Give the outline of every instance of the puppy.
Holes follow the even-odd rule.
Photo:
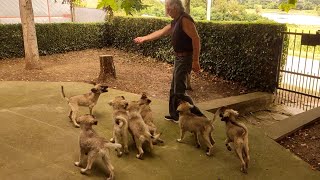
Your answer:
[[[108,103],[113,109],[113,118],[114,122],[113,133],[113,138],[110,139],[111,143],[112,142],[118,143],[122,145],[124,149],[124,153],[128,153],[128,121],[128,114],[126,110],[128,103],[123,96],[117,96],[112,100]],[[122,151],[120,149],[116,149],[119,157],[122,155]]]
[[[225,140],[225,144],[228,150],[230,151],[232,150],[230,144],[232,142],[233,142],[236,154],[237,154],[241,162],[241,169],[240,169],[243,173],[247,173],[248,166],[250,159],[249,153],[248,136],[248,132],[247,127],[243,124],[236,121],[236,119],[238,116],[238,112],[234,110],[230,109],[225,108],[227,107],[223,107],[220,109],[220,113],[221,121],[224,121],[226,124],[226,129],[227,139]]]
[[[108,92],[108,86],[100,84],[96,84],[91,90],[92,91],[86,94],[78,95],[70,97],[69,98],[65,96],[64,89],[62,85],[61,87],[61,91],[63,98],[65,98],[69,105],[71,109],[68,117],[70,118],[75,126],[76,127],[80,127],[78,123],[76,122],[77,114],[79,110],[79,106],[84,106],[89,107],[90,115],[92,115],[92,110],[95,105],[96,105],[100,95],[101,94],[105,92]]]
[[[162,134],[157,132],[157,128],[154,123],[153,120],[152,111],[150,105],[151,101],[152,102],[147,96],[145,93],[143,93],[139,101],[140,111],[141,116],[145,123],[147,125],[150,132],[152,136],[159,136]],[[163,143],[165,142],[161,139],[159,138],[157,139],[153,139],[153,144],[157,144],[159,141],[159,143]]]
[[[140,110],[139,101],[134,101],[130,102],[127,108],[129,115],[129,120],[128,122],[129,126],[129,130],[132,135],[136,145],[138,152],[138,153],[135,158],[142,159],[144,152],[142,148],[143,143],[148,143],[151,150],[153,149],[152,137],[153,138],[154,138],[149,131],[148,127],[144,122],[140,113]]]
[[[114,178],[114,168],[111,163],[110,161],[109,152],[109,148],[122,148],[121,144],[114,143],[109,143],[105,138],[98,136],[98,135],[92,127],[92,125],[97,125],[97,121],[94,116],[87,114],[79,117],[77,120],[79,122],[81,130],[79,138],[80,150],[80,156],[79,161],[74,163],[76,166],[81,167],[81,173],[85,173],[88,170],[90,170],[95,159],[99,156],[101,156],[103,161],[105,164],[109,172],[109,176],[108,178],[109,180],[113,180]],[[85,166],[84,158],[86,154],[87,156],[87,163]]]
[[[179,113],[179,119],[180,135],[180,139],[177,139],[178,142],[182,142],[183,139],[186,131],[188,131],[194,134],[197,145],[196,147],[199,148],[200,146],[199,137],[201,136],[203,139],[208,149],[206,153],[206,155],[211,156],[213,152],[213,144],[215,144],[215,142],[211,135],[214,129],[213,123],[215,119],[209,120],[207,117],[203,116],[198,116],[190,112],[190,109],[194,106],[185,101],[181,101],[177,109]]]

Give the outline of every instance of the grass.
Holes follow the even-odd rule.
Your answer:
[[[287,13],[278,9],[263,9],[262,8],[261,13],[271,13],[288,14],[295,14],[306,15],[310,15],[317,16],[318,15],[316,11],[314,10],[297,10],[293,9],[291,10]],[[246,12],[249,13],[256,13],[256,10],[254,9],[246,9]]]

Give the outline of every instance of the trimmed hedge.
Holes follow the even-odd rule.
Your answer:
[[[207,71],[229,80],[240,82],[250,88],[257,88],[264,91],[273,91],[276,85],[277,65],[277,59],[281,49],[282,44],[281,31],[286,31],[286,25],[274,23],[243,23],[235,22],[231,23],[221,22],[213,22],[199,21],[196,24],[201,40],[201,49],[200,62],[202,67]],[[174,58],[170,38],[168,37],[138,45],[133,42],[133,39],[138,36],[143,36],[161,28],[170,23],[171,19],[147,18],[115,17],[112,24],[108,23],[92,23],[88,24],[70,23],[48,24],[36,24],[36,28],[40,55],[60,53],[91,48],[100,48],[106,46],[110,46],[127,51],[137,52],[147,56],[153,57],[163,61],[173,62]],[[21,25],[0,25],[0,58],[24,57],[22,37]],[[287,42],[283,44],[287,47]]]
[[[92,23],[88,24],[76,23],[55,23],[53,24],[36,24],[36,29],[39,52],[40,55],[45,55],[50,54],[61,53],[71,51],[81,50],[91,48],[101,48],[105,45],[103,36],[105,31],[105,23]],[[20,57],[24,57],[24,50],[22,30],[21,24],[12,24],[10,25],[0,25],[0,59],[7,58]]]
[[[281,50],[282,42],[281,31],[286,31],[286,25],[282,24],[266,22],[257,23],[229,22],[213,22],[199,21],[196,24],[201,41],[201,50],[200,61],[202,68],[212,73],[229,80],[240,82],[250,88],[257,88],[264,91],[273,91],[276,85],[277,67],[278,56]],[[132,42],[135,37],[142,36],[161,28],[170,23],[170,19],[140,18],[132,18],[122,17],[120,18],[115,18],[109,28],[114,29],[109,32],[111,36],[105,36],[112,44],[114,47],[128,51],[139,52],[146,56],[150,56],[162,60],[170,62],[174,61],[173,51],[171,47],[171,42],[169,37],[146,43],[141,45],[137,45]]]

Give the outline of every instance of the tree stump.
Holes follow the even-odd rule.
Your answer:
[[[111,55],[101,55],[100,57],[99,55],[100,61],[100,73],[98,79],[99,82],[105,82],[108,77],[113,76],[111,77],[116,78],[116,72],[115,67],[113,61],[113,56]]]

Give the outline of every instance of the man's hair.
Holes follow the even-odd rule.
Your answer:
[[[165,0],[167,1],[169,6],[172,7],[174,7],[178,9],[182,12],[186,11],[185,10],[181,0]]]

